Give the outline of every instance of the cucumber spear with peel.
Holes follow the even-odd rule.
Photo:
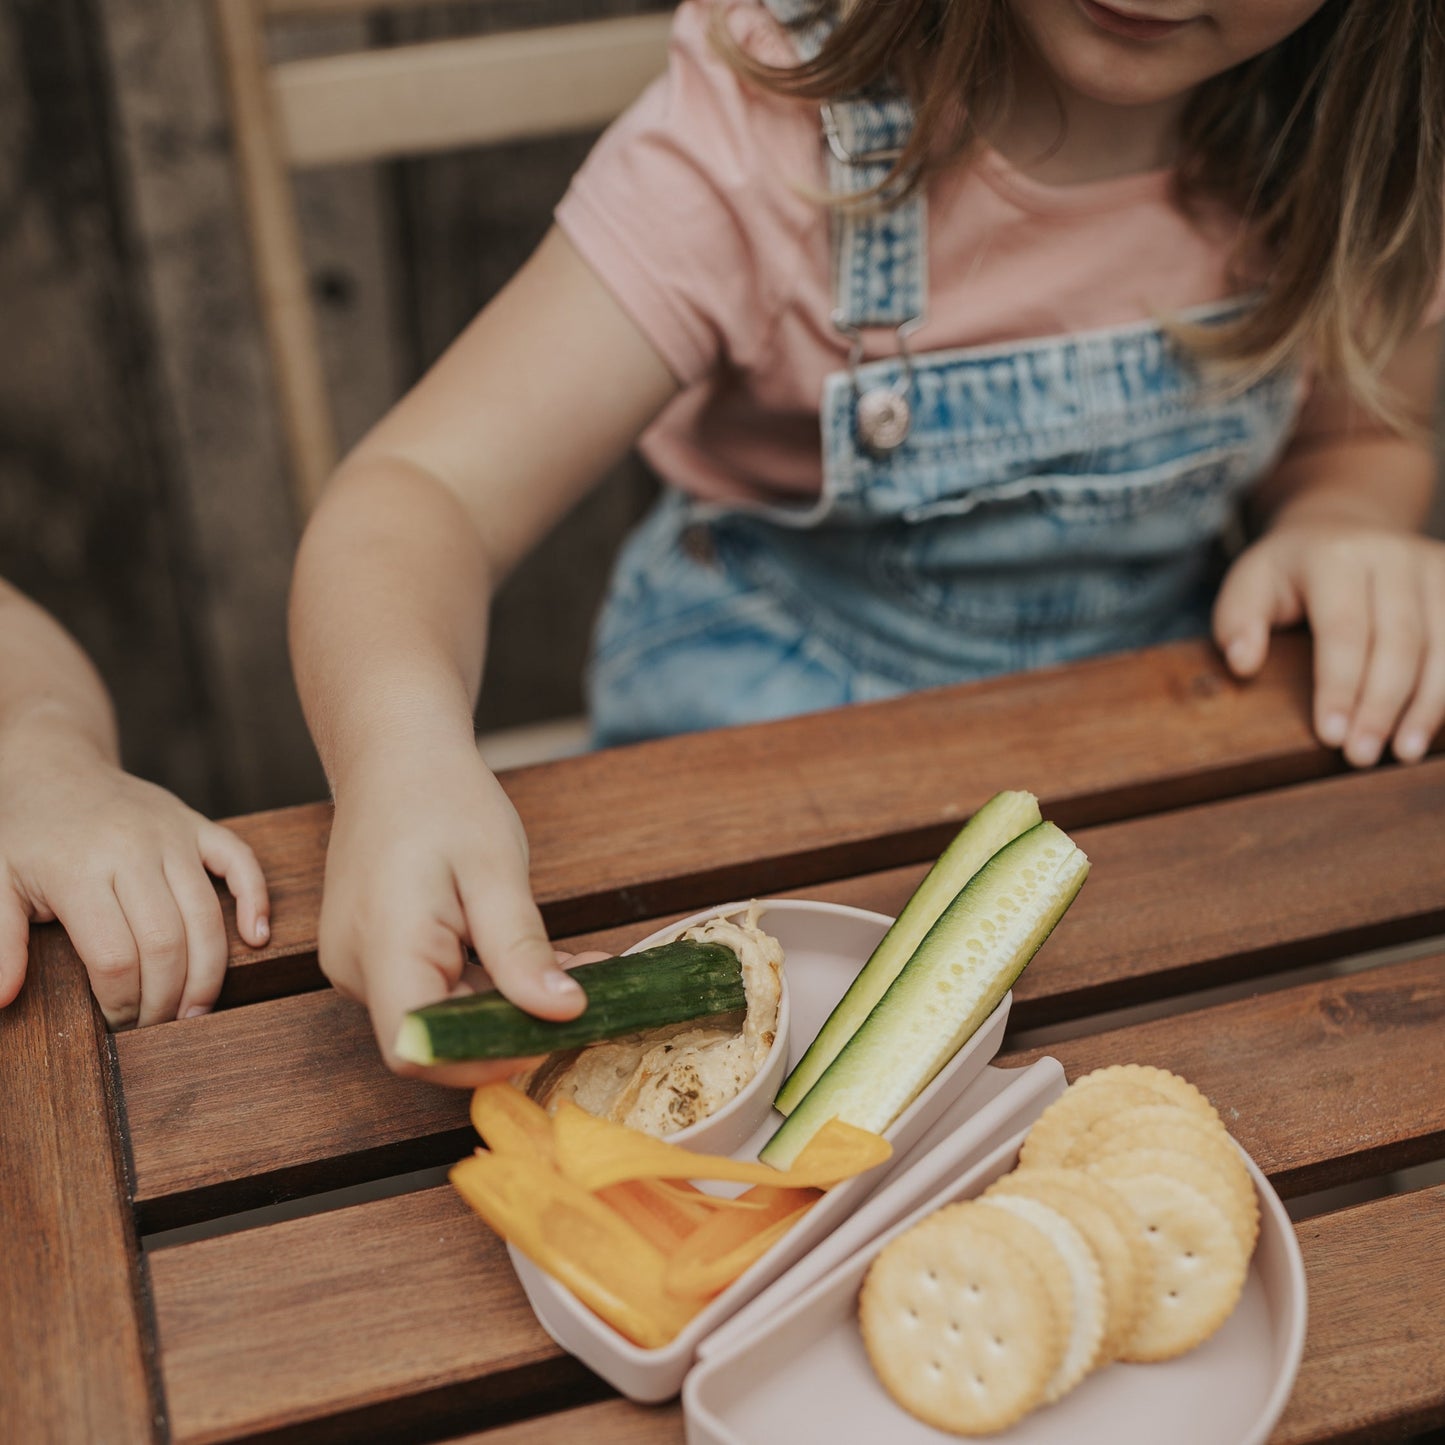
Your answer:
[[[988,1018],[1060,919],[1084,882],[1089,866],[1087,857],[1054,824],[1041,821],[1007,842],[977,870],[933,923],[883,992],[761,1152],[760,1159],[785,1169],[824,1123],[833,1118],[882,1134]]]

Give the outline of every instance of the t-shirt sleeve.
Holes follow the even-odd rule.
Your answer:
[[[764,350],[771,320],[797,269],[799,248],[816,206],[803,189],[822,186],[816,113],[746,85],[711,43],[709,18],[718,0],[684,0],[674,24],[667,72],[605,133],[573,180],[555,215],[562,231],[659,352],[681,385],[694,384],[723,362],[744,368]],[[752,50],[775,62],[786,58],[785,43],[759,6],[740,6],[745,19],[728,23]]]

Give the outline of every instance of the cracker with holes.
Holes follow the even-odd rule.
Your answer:
[[[1063,1166],[1075,1142],[1097,1122],[1122,1109],[1161,1102],[1160,1096],[1145,1085],[1123,1082],[1114,1084],[1098,1084],[1086,1093],[1076,1085],[1069,1089],[1045,1109],[1028,1133],[1021,1150],[1020,1167]]]
[[[1144,1362],[1173,1359],[1198,1345],[1222,1325],[1240,1298],[1259,1229],[1259,1204],[1247,1163],[1209,1101],[1192,1084],[1162,1069],[1134,1065],[1109,1067],[1081,1077],[1043,1112],[1023,1141],[1017,1169],[995,1180],[979,1200],[948,1206],[890,1242],[875,1259],[860,1294],[860,1323],[869,1357],[886,1388],[901,1405],[929,1424],[965,1436],[1006,1429],[1031,1409],[1060,1400],[1090,1373],[1116,1360]]]
[[[1172,1171],[1211,1195],[1220,1190],[1227,1199],[1226,1209],[1240,1228],[1241,1242],[1251,1252],[1258,1234],[1259,1214],[1255,1187],[1239,1150],[1227,1133],[1198,1124],[1192,1116],[1173,1109],[1171,1119],[1140,1120],[1140,1115],[1154,1115],[1154,1109],[1127,1110],[1099,1122],[1076,1142],[1068,1157],[1071,1166],[1084,1168],[1122,1156],[1151,1156],[1163,1150],[1176,1164],[1181,1153],[1193,1161]]]
[[[859,1296],[859,1323],[868,1356],[882,1384],[903,1408],[930,1425],[962,1435],[988,1434],[1006,1428],[1041,1403],[1065,1353],[1067,1323],[1059,1318],[1057,1280],[1051,1287],[1037,1261],[1039,1232],[1023,1221],[975,1203],[949,1205],[891,1241],[873,1261]],[[1067,1269],[1055,1254],[1050,1267],[1064,1272],[1064,1293],[1068,1290]]]
[[[1232,1311],[1243,1289],[1249,1258],[1227,1216],[1209,1198],[1181,1180],[1163,1174],[1138,1173],[1110,1181],[1138,1217],[1154,1262],[1152,1287],[1121,1358],[1132,1361],[1168,1360],[1189,1351],[1215,1332]]]
[[[1033,1226],[1052,1245],[1067,1268],[1070,1286],[1071,1322],[1061,1361],[1045,1389],[1043,1404],[1052,1403],[1074,1388],[1098,1363],[1105,1330],[1107,1307],[1101,1265],[1086,1239],[1061,1212],[1033,1198],[1000,1193],[980,1201],[984,1208],[1003,1211]]]
[[[1132,1211],[1114,1189],[1078,1169],[1043,1168],[1016,1170],[999,1178],[984,1195],[985,1200],[1002,1194],[1019,1195],[1037,1200],[1062,1214],[1087,1241],[1100,1267],[1105,1297],[1105,1329],[1097,1361],[1101,1365],[1118,1358],[1133,1329],[1142,1300],[1147,1296],[1153,1271],[1152,1256]]]
[[[1075,1080],[1070,1092],[1079,1091],[1104,1085],[1148,1089],[1164,1102],[1174,1104],[1206,1121],[1211,1121],[1223,1128],[1223,1123],[1214,1107],[1197,1087],[1176,1074],[1153,1066],[1130,1064],[1111,1066],[1093,1071]]]
[[[1102,1156],[1088,1166],[1088,1172],[1116,1187],[1124,1180],[1143,1174],[1161,1174],[1187,1184],[1210,1200],[1226,1218],[1247,1257],[1252,1252],[1258,1232],[1258,1208],[1251,1181],[1245,1176],[1246,1194],[1235,1188],[1230,1178],[1199,1157],[1179,1149],[1129,1149]]]

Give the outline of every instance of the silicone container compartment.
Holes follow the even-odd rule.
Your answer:
[[[1012,997],[1006,997],[981,1028],[887,1132],[895,1153],[888,1162],[829,1191],[785,1237],[708,1306],[666,1347],[646,1351],[621,1336],[550,1277],[513,1249],[511,1259],[537,1318],[550,1337],[622,1392],[639,1401],[660,1401],[676,1395],[702,1341],[858,1211],[864,1230],[885,1228],[936,1183],[938,1168],[955,1167],[1035,1116],[1063,1083],[1058,1064],[1018,1071],[984,1070],[1000,1046]],[[795,1064],[892,921],[882,915],[842,905],[802,900],[763,900],[763,927],[780,939],[785,951],[790,1006],[789,1067]],[[636,949],[664,942],[704,919],[741,910],[746,903],[706,910],[638,942]],[[782,1116],[772,1110],[733,1154],[751,1160],[769,1139]],[[948,1152],[910,1184],[914,1169],[940,1146]],[[864,1240],[857,1227],[844,1237],[853,1248]],[[859,1207],[875,1196],[878,1207],[863,1216]]]
[[[688,1445],[795,1445],[798,1440],[829,1440],[834,1445],[908,1445],[952,1439],[908,1414],[884,1391],[869,1363],[856,1322],[857,1294],[871,1261],[889,1240],[946,1203],[975,1196],[1015,1164],[1024,1131],[980,1161],[964,1168],[909,1215],[874,1237],[820,1280],[718,1340],[707,1342],[683,1392]],[[1174,1361],[1144,1365],[1114,1364],[1096,1372],[1060,1402],[1035,1412],[992,1439],[1018,1445],[1201,1445],[1263,1445],[1283,1410],[1299,1367],[1305,1338],[1306,1296],[1303,1263],[1293,1228],[1274,1190],[1249,1160],[1261,1210],[1261,1233],[1240,1303],[1219,1331],[1203,1345]]]

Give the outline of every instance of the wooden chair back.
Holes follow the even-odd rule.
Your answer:
[[[375,0],[213,0],[256,284],[284,427],[297,517],[305,519],[339,456],[290,176],[291,170],[420,155],[596,128],[616,116],[664,67],[670,15],[658,13],[427,42],[306,59],[273,61],[268,54],[268,29],[291,19],[355,15],[379,8]],[[428,0],[390,0],[390,8],[415,8]]]

